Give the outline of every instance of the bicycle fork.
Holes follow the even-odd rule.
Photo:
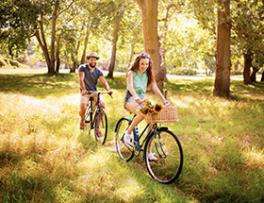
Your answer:
[[[161,141],[159,132],[158,131],[153,135],[154,137],[154,144],[156,151],[160,158],[166,158],[167,156],[167,151],[165,146]]]

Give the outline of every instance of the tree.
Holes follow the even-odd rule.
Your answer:
[[[243,52],[244,62],[244,71],[243,69],[244,84],[249,84],[255,81],[256,77],[256,74],[260,68],[261,63],[257,63],[253,64],[253,61],[256,57],[256,61],[260,61],[260,53],[264,52],[263,46],[264,42],[264,2],[261,0],[253,0],[249,2],[238,0],[232,2],[232,7],[234,8],[232,12],[234,29],[234,41],[236,42],[236,46],[240,53]]]
[[[169,21],[171,16],[173,16],[169,14],[171,13],[175,13],[174,14],[177,12],[169,12],[174,10],[178,11],[182,3],[176,2],[178,3],[173,2],[169,2],[165,5],[165,9],[161,8],[161,10],[165,10],[165,17],[162,19],[158,21],[163,22],[163,33],[162,31],[160,35],[161,47],[161,66],[165,71],[165,73],[167,73],[166,68],[166,58],[167,46],[166,42],[168,41],[167,39],[169,28]],[[161,27],[160,25],[159,27]]]
[[[42,2],[39,2],[27,0],[21,1],[8,0],[4,0],[0,2],[0,11],[1,15],[0,20],[0,39],[1,49],[7,50],[8,54],[12,57],[16,56],[21,52],[25,50],[30,39],[34,35],[36,25],[37,17],[41,11],[46,12],[48,8],[44,7],[42,9]]]
[[[77,0],[68,1],[64,0],[48,0],[50,1],[46,1],[44,6],[49,7],[50,9],[48,13],[41,12],[38,21],[38,25],[35,32],[35,37],[36,37],[44,55],[48,69],[48,74],[52,74],[56,73],[56,58],[59,60],[58,56],[56,57],[56,52],[59,53],[59,48],[60,50],[59,44],[57,39],[58,31],[58,23],[59,17],[73,5]],[[50,31],[50,42],[48,45],[47,38],[47,31]]]
[[[107,78],[113,78],[113,73],[115,65],[116,59],[117,46],[117,42],[119,37],[120,24],[125,10],[125,2],[123,1],[116,1],[118,2],[114,4],[114,9],[113,26],[112,43],[112,49],[110,63],[108,69],[109,70]]]
[[[160,52],[160,44],[158,34],[158,22],[157,18],[158,14],[158,0],[135,0],[139,6],[141,10],[143,27],[144,44],[145,50],[148,54],[149,53],[153,61],[153,73],[159,88],[163,91],[164,82],[166,74],[164,68],[162,69],[160,65],[161,61]]]
[[[230,44],[231,28],[230,5],[230,0],[218,0],[217,21],[217,41],[216,64],[216,71],[214,87],[214,96],[226,97],[227,99],[230,95],[230,75],[231,61],[230,56],[231,58]]]

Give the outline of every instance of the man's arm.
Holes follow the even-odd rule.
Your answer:
[[[84,72],[79,72],[79,80],[80,84],[81,94],[84,96],[87,92],[85,86],[84,80],[85,76]]]
[[[100,76],[99,79],[100,82],[104,87],[108,92],[110,89],[110,87],[107,81],[104,76]]]

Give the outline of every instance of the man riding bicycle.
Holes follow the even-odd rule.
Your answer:
[[[99,58],[96,53],[92,52],[87,57],[88,62],[89,63],[80,65],[79,70],[78,68],[79,75],[80,89],[81,93],[80,106],[80,115],[81,119],[80,124],[80,129],[84,129],[85,125],[85,120],[84,116],[86,111],[87,105],[88,104],[91,97],[92,97],[93,104],[95,104],[98,98],[94,95],[90,95],[89,96],[88,91],[97,91],[97,83],[98,79],[99,81],[104,87],[107,91],[110,91],[110,87],[108,83],[103,75],[102,71],[97,68],[96,66],[96,62]],[[105,105],[102,99],[100,99],[100,106],[105,109]]]

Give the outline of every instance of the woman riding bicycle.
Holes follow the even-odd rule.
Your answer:
[[[145,97],[144,95],[148,87],[156,94],[160,97],[160,98],[165,106],[169,103],[162,94],[157,85],[153,76],[152,71],[152,61],[149,54],[143,52],[138,55],[129,69],[127,75],[127,92],[125,98],[125,103],[124,107],[131,113],[137,114],[128,128],[124,135],[124,143],[129,145],[133,145],[133,140],[131,134],[134,128],[144,119],[144,115],[137,110],[142,108],[144,103]],[[149,159],[155,160],[155,153],[149,154]]]

